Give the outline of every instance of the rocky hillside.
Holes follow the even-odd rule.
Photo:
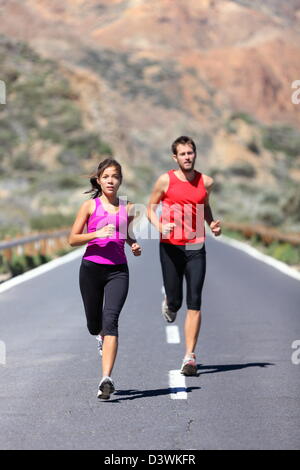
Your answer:
[[[23,43],[12,42],[1,37],[0,44],[1,76],[6,85],[7,95],[7,103],[0,108],[0,139],[1,143],[0,162],[0,225],[6,227],[15,225],[22,229],[34,228],[35,220],[41,215],[61,213],[67,215],[75,210],[74,204],[68,202],[71,191],[79,195],[79,187],[89,188],[89,175],[99,158],[112,155],[112,149],[101,138],[99,133],[91,132],[85,124],[78,95],[73,91],[68,80],[64,78],[57,63],[47,59],[42,58]]]
[[[191,134],[198,144],[199,168],[215,176],[217,185],[214,202],[217,212],[224,217],[251,220],[258,220],[281,226],[287,219],[291,227],[299,227],[300,197],[297,191],[300,179],[299,142],[300,115],[299,106],[291,102],[291,83],[300,77],[300,0],[281,1],[219,0],[186,1],[162,0],[68,0],[64,2],[41,0],[1,0],[1,10],[4,19],[0,28],[7,41],[21,41],[30,47],[38,59],[27,58],[20,50],[20,75],[15,81],[15,87],[21,83],[26,60],[35,65],[45,59],[53,64],[31,90],[32,96],[21,98],[34,102],[37,90],[46,92],[41,101],[47,104],[48,87],[60,80],[68,87],[69,98],[61,97],[60,90],[52,101],[76,107],[77,113],[70,111],[69,117],[54,117],[57,112],[51,105],[45,105],[48,112],[46,128],[57,127],[72,141],[75,134],[85,141],[86,148],[72,154],[62,137],[52,132],[51,139],[40,132],[45,122],[43,113],[25,131],[27,144],[15,144],[13,138],[8,137],[14,158],[21,158],[24,173],[32,170],[24,161],[44,166],[50,174],[63,163],[64,170],[73,168],[82,177],[94,163],[85,159],[86,152],[95,153],[101,143],[108,142],[112,152],[125,166],[129,187],[145,195],[156,174],[170,166],[169,145],[180,134]],[[63,131],[58,119],[67,120],[72,118],[76,121],[74,129]],[[2,159],[1,167],[9,168],[7,152]],[[0,111],[6,120],[10,111]],[[25,106],[14,103],[15,110]],[[19,95],[18,89],[9,100]],[[9,183],[4,188],[10,194]]]

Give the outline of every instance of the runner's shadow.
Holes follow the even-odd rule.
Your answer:
[[[175,388],[177,389],[168,388],[163,389],[145,390],[118,390],[114,393],[112,397],[118,397],[105,401],[108,403],[115,403],[120,402],[126,400],[134,400],[140,398],[144,398],[157,396],[168,395],[171,393],[180,392],[185,392],[189,393],[193,390],[199,389],[202,387],[190,387],[186,388],[182,387]]]
[[[238,370],[246,368],[255,367],[266,368],[264,367],[275,365],[274,363],[248,363],[244,364],[238,364],[216,365],[208,365],[204,366],[200,364],[197,365],[198,375],[197,373],[198,378],[200,375],[216,373],[223,372]]]

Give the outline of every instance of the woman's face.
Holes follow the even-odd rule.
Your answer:
[[[107,195],[112,195],[116,194],[118,190],[121,183],[121,178],[117,168],[113,166],[106,168],[102,173],[98,179],[98,182],[100,185],[103,193]]]

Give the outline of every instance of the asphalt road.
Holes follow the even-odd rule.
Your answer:
[[[238,250],[212,239],[207,239],[207,274],[203,296],[203,320],[197,353],[199,376],[186,378],[187,399],[171,399],[168,371],[180,368],[184,351],[183,334],[184,307],[180,310],[177,322],[181,338],[180,344],[167,344],[166,327],[160,313],[162,280],[160,271],[157,241],[143,241],[143,257],[135,258],[128,252],[130,272],[130,292],[120,318],[120,348],[113,376],[118,390],[107,403],[97,400],[96,394],[101,372],[95,339],[87,332],[78,281],[80,258],[0,293],[0,340],[6,343],[6,365],[0,365],[0,416],[1,422],[0,449],[124,449],[167,450],[222,449],[300,449],[300,365],[293,364],[291,357],[294,351],[291,346],[294,340],[300,340],[300,282]]]

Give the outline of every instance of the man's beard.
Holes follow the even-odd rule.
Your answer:
[[[185,167],[184,165],[179,164],[179,166],[182,172],[189,172],[193,170],[194,170],[195,163],[195,159],[190,165],[189,167]]]

